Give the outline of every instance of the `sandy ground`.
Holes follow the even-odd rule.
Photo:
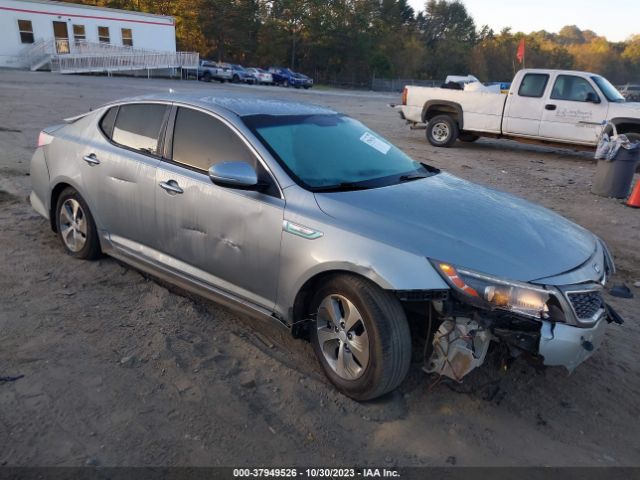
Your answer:
[[[588,193],[595,169],[589,154],[488,140],[438,150],[426,144],[423,131],[410,131],[386,104],[397,100],[396,96],[327,90],[296,91],[270,87],[252,87],[147,79],[57,76],[52,74],[0,71],[0,376],[25,376],[15,381],[0,382],[0,465],[382,465],[640,465],[640,392],[639,329],[640,289],[632,285],[640,279],[640,211]],[[623,327],[609,326],[603,348],[570,376],[558,368],[539,372],[517,360],[505,374],[489,361],[460,386],[425,375],[416,364],[398,391],[372,403],[359,404],[337,393],[324,378],[307,342],[290,339],[280,327],[251,320],[157,282],[107,257],[91,264],[67,257],[49,227],[24,200],[30,189],[28,167],[39,129],[112,99],[170,89],[213,93],[248,92],[258,95],[303,99],[347,112],[379,131],[411,155],[470,180],[528,198],[560,213],[604,237],[615,255],[619,271],[613,282],[631,286],[635,299],[608,298],[627,322]]]

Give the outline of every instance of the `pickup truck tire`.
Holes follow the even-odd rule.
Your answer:
[[[350,274],[338,274],[326,280],[317,290],[310,304],[310,312],[315,313],[316,321],[311,328],[311,342],[317,357],[328,378],[341,392],[358,401],[372,400],[396,388],[404,379],[409,369],[412,349],[410,330],[405,313],[400,303],[393,293],[382,289],[369,280]]]
[[[212,77],[210,72],[206,71],[202,76],[202,79],[206,82],[211,82]]]
[[[458,124],[448,115],[437,115],[428,122],[426,130],[426,136],[429,143],[434,146],[439,147],[450,147],[455,142],[459,134]]]
[[[466,143],[474,142],[480,138],[479,136],[471,133],[465,132],[460,132],[459,135],[458,139],[463,142],[468,142]]]
[[[285,79],[282,83],[282,86],[286,88],[290,87],[289,86],[289,81]]]

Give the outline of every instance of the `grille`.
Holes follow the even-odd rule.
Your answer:
[[[590,291],[588,292],[583,292],[569,293],[567,294],[576,315],[579,319],[591,319],[595,313],[604,306],[604,302],[600,292],[598,291]]]

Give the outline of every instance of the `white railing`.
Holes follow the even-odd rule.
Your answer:
[[[169,52],[141,49],[128,46],[118,46],[105,43],[98,43],[82,41],[70,43],[64,39],[64,45],[59,44],[60,40],[49,39],[45,40],[40,39],[33,44],[23,50],[20,55],[21,61],[24,67],[33,69],[50,62],[52,71],[62,73],[107,72],[153,69],[178,68],[198,68],[199,54],[194,52]]]
[[[190,52],[146,52],[144,53],[131,53],[104,55],[60,55],[53,57],[51,66],[52,71],[63,73],[104,72],[110,73],[120,71],[164,69],[169,68],[198,68],[199,54]]]

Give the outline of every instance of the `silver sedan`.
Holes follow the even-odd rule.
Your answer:
[[[604,243],[590,232],[545,209],[512,196],[473,184],[414,160],[360,122],[330,110],[312,105],[269,100],[158,95],[121,100],[42,131],[31,163],[32,207],[48,219],[67,253],[80,259],[94,259],[105,253],[164,279],[262,319],[274,320],[289,329],[294,336],[309,339],[325,372],[337,389],[358,400],[370,400],[396,388],[408,372],[413,345],[424,351],[424,370],[458,380],[483,362],[491,343],[504,343],[512,355],[571,370],[591,355],[603,340],[606,323],[623,321],[602,299],[601,289],[615,267]]]

